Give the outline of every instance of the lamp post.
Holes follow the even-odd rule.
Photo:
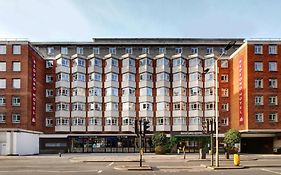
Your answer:
[[[236,42],[237,41],[230,41],[224,49],[222,53],[220,55],[215,61],[215,93],[215,118],[216,126],[215,124],[216,138],[216,167],[219,167],[219,136],[218,138],[219,132],[219,124],[218,107],[218,62],[226,52],[228,50],[234,46]]]

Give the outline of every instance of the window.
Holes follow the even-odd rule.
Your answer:
[[[162,110],[169,111],[170,109],[170,104],[166,102],[160,102],[158,103],[157,104],[157,111],[164,111]]]
[[[222,97],[228,97],[229,96],[229,92],[227,88],[222,88]]]
[[[157,81],[170,81],[170,77],[168,73],[164,72],[160,72],[162,73],[158,73],[157,76]]]
[[[123,67],[130,66],[134,67],[135,65],[135,60],[132,58],[125,58],[125,60],[124,58],[122,62],[123,66]]]
[[[46,60],[46,68],[52,68],[53,66],[53,60]]]
[[[53,119],[51,118],[46,118],[45,122],[45,126],[48,127],[52,127],[53,125]]]
[[[6,123],[6,114],[4,113],[0,113],[0,123]]]
[[[163,87],[159,87],[161,88],[157,88],[157,96],[169,96],[169,88]]]
[[[53,90],[51,89],[46,89],[46,97],[52,97],[53,95]]]
[[[69,74],[61,72],[62,73],[58,73],[57,76],[57,81],[69,81]]]
[[[196,72],[194,73],[189,74],[189,79],[190,83],[192,81],[197,81],[197,80],[201,81],[202,80],[202,76],[201,73]]]
[[[98,73],[94,72],[90,74],[90,81],[97,81],[101,82],[102,81],[102,77],[100,73]]]
[[[81,126],[85,125],[85,118],[75,117],[76,118],[72,118],[72,125],[75,126]]]
[[[222,106],[222,110],[224,111],[228,111],[229,109],[229,104],[227,103],[223,103]]]
[[[56,111],[69,111],[69,104],[67,103],[56,103]]]
[[[65,126],[69,125],[69,119],[64,117],[59,117],[61,118],[57,118],[56,121],[56,125],[61,126]]]
[[[169,59],[165,58],[160,58],[159,60],[158,58],[156,62],[157,66],[169,66]]]
[[[102,60],[98,58],[92,58],[90,61],[89,67],[90,66],[95,66],[102,67]]]
[[[46,112],[52,112],[53,110],[53,105],[49,103],[46,104],[46,110],[45,108]]]
[[[118,79],[118,74],[114,73],[109,73],[107,74],[106,75],[106,80],[104,81],[116,81],[117,83]]]
[[[84,54],[84,50],[83,47],[77,47],[76,49],[76,53],[80,55],[83,55]]]
[[[185,66],[186,64],[186,63],[185,59],[180,57],[181,58],[177,58],[173,60],[173,66],[181,66],[179,65]]]
[[[85,96],[85,88],[79,87],[75,87],[77,88],[73,88],[72,91],[72,96]]]
[[[77,72],[79,73],[74,73],[73,76],[73,81],[80,81],[85,82],[86,81],[86,77],[85,74],[81,73]]]
[[[213,52],[213,48],[206,48],[206,54],[212,54]]]
[[[101,96],[101,88],[95,87],[91,87],[93,88],[89,88],[89,96]]]
[[[269,48],[269,54],[277,54],[277,45],[270,45],[268,46]]]
[[[202,66],[202,60],[199,58],[191,58],[193,59],[189,59],[189,67],[197,67],[200,66],[198,67]]]
[[[69,88],[61,87],[59,88],[57,88],[56,91],[56,96],[69,96]]]
[[[190,103],[190,110],[202,110],[202,103],[197,102],[195,103]]]
[[[173,124],[176,125],[186,125],[186,118],[178,117],[173,117]]]
[[[214,110],[215,109],[215,105],[212,101],[212,103],[205,103],[205,110]]]
[[[135,81],[135,74],[131,73],[126,73],[122,75],[122,81]]]
[[[73,66],[78,66],[85,67],[86,63],[86,60],[82,58],[76,58],[73,63]]]
[[[191,53],[193,54],[197,54],[198,52],[198,48],[191,48]]]
[[[213,95],[214,95],[214,88],[205,88],[205,94],[206,96]]]
[[[177,54],[181,54],[183,50],[182,48],[175,48],[176,55]]]
[[[6,79],[0,79],[0,89],[5,89],[6,87]]]
[[[122,110],[125,111],[135,111],[135,103],[132,103],[126,102],[122,104]]]
[[[116,48],[109,48],[109,54],[116,54]]]
[[[105,111],[118,111],[118,103],[114,102],[110,102],[112,103],[105,103]]]
[[[269,105],[277,105],[278,104],[278,100],[277,96],[269,96]]]
[[[0,45],[0,54],[6,54],[6,45]]]
[[[262,45],[255,45],[254,48],[254,53],[257,54],[262,54],[263,52],[263,50]]]
[[[224,126],[228,126],[229,124],[229,118],[223,118],[221,121],[221,125]]]
[[[211,73],[206,73],[205,76],[205,81],[210,81],[214,80],[215,75],[214,72],[209,72]]]
[[[219,53],[222,54],[226,54],[228,52],[226,52],[224,47],[220,48],[219,49]]]
[[[256,78],[255,81],[255,88],[263,88],[263,79],[261,78]]]
[[[123,125],[133,125],[134,123],[134,119],[132,118],[125,117],[124,119],[123,117],[122,124]]]
[[[254,66],[255,70],[256,71],[263,71],[263,63],[261,62],[255,62],[254,64],[255,68]]]
[[[118,122],[117,117],[107,117],[106,120],[106,125],[114,125],[114,126],[118,124]]]
[[[207,58],[209,59],[205,59],[205,68],[214,66],[215,64],[215,59],[213,58]]]
[[[106,96],[118,96],[118,88],[114,88],[110,87],[111,88],[106,88],[105,91]]]
[[[221,76],[221,81],[224,82],[228,82],[228,75],[224,74],[222,75]]]
[[[67,55],[68,53],[68,48],[66,47],[61,47],[61,54]]]
[[[176,111],[177,110],[186,110],[186,103],[182,102],[178,102],[173,104],[174,109],[172,109]]]
[[[278,116],[277,118],[278,114],[276,112],[273,112],[269,113],[269,122],[278,122]]]
[[[269,71],[277,71],[277,62],[269,62]]]
[[[122,95],[125,96],[135,96],[135,89],[134,88],[126,87],[128,88],[123,88],[122,91]]]
[[[73,103],[72,104],[72,110],[75,111],[85,111],[86,107],[85,109],[85,103],[77,102]]]
[[[12,79],[12,87],[15,89],[20,89],[21,87],[21,80],[19,79]]]
[[[192,87],[194,88],[190,88],[190,96],[202,95],[202,88],[198,87]]]
[[[20,123],[20,114],[16,113],[12,113],[12,123]]]
[[[153,108],[152,103],[146,102],[142,103],[140,103],[140,107],[141,109],[140,110],[142,111],[147,110],[148,111],[152,111]]]
[[[129,54],[133,54],[133,49],[131,48],[125,48],[125,53]]]
[[[166,48],[159,48],[159,54],[166,54]]]
[[[13,54],[21,54],[21,45],[14,45],[12,46],[13,48]]]
[[[140,74],[140,80],[143,81],[151,81],[152,79],[152,74],[147,72]]]
[[[94,55],[95,54],[100,54],[100,49],[96,47],[93,47],[92,51]]]
[[[257,105],[263,105],[263,96],[255,96],[255,105],[259,106]]]
[[[149,58],[144,58],[140,60],[140,66],[145,66],[143,65],[152,66],[152,60]]]
[[[189,120],[189,125],[197,125],[201,123],[201,121],[199,117],[190,117]]]
[[[57,60],[57,64],[61,66],[69,67],[69,59],[65,58],[61,58]]]
[[[50,83],[53,82],[53,76],[51,75],[46,75],[46,83]]]
[[[6,100],[5,96],[0,96],[0,106],[5,106],[6,104]]]
[[[6,70],[6,62],[0,62],[0,71],[1,71],[5,72]]]
[[[140,88],[140,96],[152,96],[152,88],[144,87],[146,88]]]
[[[101,124],[101,118],[89,117],[89,125],[93,125],[100,126]]]
[[[173,91],[173,96],[186,96],[186,88],[180,87],[176,87],[178,88],[174,88]]]
[[[91,102],[90,104],[89,102],[89,110],[92,111],[101,111],[102,109],[102,104],[100,103],[95,102]]]
[[[221,60],[221,68],[228,68],[228,60]]]
[[[149,54],[150,52],[149,53],[149,48],[142,48],[142,53],[145,54]]]
[[[277,88],[277,79],[275,78],[269,78],[269,87],[272,88]]]
[[[263,122],[264,121],[263,118],[263,113],[255,113],[255,118],[256,122]]]
[[[54,47],[48,47],[47,50],[47,55],[54,55],[55,54],[55,50]]]
[[[106,66],[113,66],[118,67],[118,60],[114,58],[110,58],[106,60]]]

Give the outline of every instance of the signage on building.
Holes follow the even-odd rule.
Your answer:
[[[31,94],[32,92],[31,107],[31,123],[34,124],[36,123],[36,61],[33,57],[32,62],[32,90]]]
[[[243,85],[244,87],[243,80],[244,82],[243,75],[243,60],[242,56],[239,60],[239,124],[242,125],[244,124],[244,96]]]

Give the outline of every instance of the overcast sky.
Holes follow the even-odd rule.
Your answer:
[[[281,0],[0,0],[0,38],[26,38],[32,41],[90,41],[94,37],[194,37],[232,37],[255,38],[281,38]]]

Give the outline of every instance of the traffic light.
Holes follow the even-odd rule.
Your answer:
[[[139,133],[140,135],[139,130],[138,120],[135,120],[134,126],[135,128],[135,133],[137,136],[138,137],[139,137]]]
[[[210,127],[209,129],[210,121],[208,120],[206,120],[202,122],[202,132],[206,134],[209,134],[210,132]]]
[[[144,120],[143,123],[143,135],[145,138],[145,135],[150,127],[149,124],[151,122]]]

